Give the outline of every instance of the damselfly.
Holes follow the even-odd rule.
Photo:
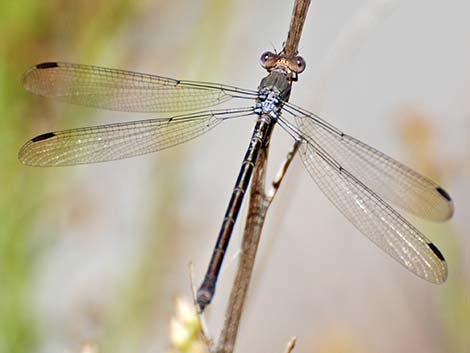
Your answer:
[[[300,154],[306,169],[322,191],[355,227],[383,250],[413,273],[433,283],[443,283],[447,277],[447,265],[440,251],[416,228],[391,207],[389,202],[417,216],[436,221],[445,221],[453,215],[453,204],[448,193],[436,183],[362,142],[342,132],[315,114],[288,102],[292,83],[305,68],[305,62],[300,56],[288,57],[282,53],[278,54],[267,52],[261,55],[261,63],[269,74],[261,80],[258,90],[250,90],[221,84],[179,80],[141,73],[76,64],[56,62],[37,64],[23,75],[23,84],[26,89],[36,94],[75,104],[118,111],[151,113],[192,111],[169,118],[152,119],[44,133],[30,140],[20,149],[19,158],[23,164],[35,166],[66,166],[115,160],[158,151],[189,140],[208,131],[227,120],[254,117],[256,124],[232,194],[206,276],[198,292],[198,303],[202,311],[211,301],[226,249],[254,168],[263,145],[267,144],[274,125],[278,123],[300,146]],[[246,107],[225,109],[206,109],[230,100],[246,103]]]

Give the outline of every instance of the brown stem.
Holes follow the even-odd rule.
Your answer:
[[[296,142],[288,155],[272,185],[271,191],[265,193],[265,177],[269,144],[264,145],[254,171],[250,192],[250,198],[246,223],[243,237],[241,254],[236,275],[230,296],[223,328],[214,351],[218,353],[229,353],[233,352],[241,316],[254,266],[258,245],[268,209],[286,173],[288,167],[299,147],[299,142]],[[306,16],[310,0],[295,0],[288,36],[284,46],[283,52],[287,56],[296,56],[303,26]]]
[[[264,191],[265,176],[267,160],[267,148],[264,148],[261,154],[254,172],[252,183],[250,190],[250,199],[247,218],[243,236],[241,253],[236,276],[234,282],[228,304],[224,326],[218,341],[216,352],[231,353],[234,347],[236,339],[241,316],[254,265],[258,246],[267,210],[267,200]]]
[[[296,0],[294,6],[289,30],[287,39],[284,45],[283,53],[290,58],[298,54],[298,47],[303,27],[310,3],[310,0]]]
[[[276,176],[272,182],[271,189],[268,191],[267,196],[269,203],[270,204],[275,196],[286,173],[289,167],[291,162],[296,154],[299,148],[301,143],[300,141],[296,141],[287,155],[285,160],[281,166]]]

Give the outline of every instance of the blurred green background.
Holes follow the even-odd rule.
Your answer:
[[[92,166],[44,169],[24,167],[17,160],[17,151],[26,140],[45,131],[149,117],[145,115],[106,112],[61,104],[32,96],[22,89],[19,78],[28,67],[43,61],[61,60],[153,73],[171,77],[220,82],[255,89],[263,73],[257,61],[264,50],[280,49],[287,32],[292,4],[288,1],[125,1],[121,0],[37,1],[18,0],[14,2],[0,1],[0,161],[0,352],[79,352],[84,342],[97,342],[102,352],[165,351],[168,344],[168,323],[173,312],[173,298],[177,295],[190,296],[188,262],[194,261],[196,285],[202,278],[254,121],[232,122],[194,141],[159,154]],[[470,178],[470,73],[469,22],[470,4],[461,0],[451,4],[420,1],[334,1],[313,1],[300,47],[308,67],[293,90],[292,102],[324,115],[333,124],[441,182],[455,199],[456,215],[449,224],[435,224],[412,219],[439,247],[449,261],[449,280],[443,286],[432,286],[407,273],[355,231],[318,191],[296,159],[270,212],[237,348],[244,352],[281,351],[292,335],[300,337],[295,352],[470,352],[470,248],[469,244]],[[239,223],[208,320],[215,338],[220,327],[231,280],[242,227]],[[291,144],[290,138],[275,132],[270,169],[274,172]]]

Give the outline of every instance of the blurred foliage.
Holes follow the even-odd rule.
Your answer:
[[[196,312],[195,306],[188,300],[178,297],[175,301],[176,312],[170,323],[170,346],[169,353],[208,353],[208,342],[205,340],[199,315]]]
[[[40,258],[47,239],[35,237],[37,222],[45,206],[31,200],[41,200],[46,185],[50,185],[46,173],[39,173],[20,165],[16,158],[19,147],[47,121],[61,119],[47,101],[33,99],[21,88],[20,77],[27,67],[42,61],[62,58],[58,54],[64,55],[66,60],[91,63],[100,55],[119,27],[131,20],[137,4],[128,0],[80,0],[74,1],[0,0],[0,29],[3,36],[0,45],[0,184],[2,188],[0,192],[0,352],[35,352],[41,341],[41,318],[35,317],[33,282],[35,264]],[[148,242],[142,246],[141,256],[122,285],[120,307],[110,307],[103,336],[106,352],[135,351],[137,342],[141,342],[156,314],[147,308],[158,308],[169,304],[160,302],[157,293],[164,270],[161,264],[178,249],[178,237],[168,237],[164,240],[152,233],[157,228],[162,235],[181,232],[175,220],[179,195],[177,191],[179,160],[173,153],[169,158],[172,162],[155,185],[155,190],[149,190],[147,210],[149,214]],[[209,0],[202,4],[201,15],[194,25],[194,36],[187,39],[190,45],[186,65],[206,70],[215,75],[222,62],[220,54],[229,43],[223,43],[215,54],[213,43],[223,36],[230,23],[227,19],[234,6],[232,2]],[[448,342],[452,352],[467,352],[470,342],[470,289],[464,279],[463,268],[453,268],[451,277],[440,302],[441,316],[449,338]],[[409,125],[402,130],[405,143],[420,140],[418,147],[409,145],[409,150],[417,154],[412,164],[439,181],[441,168],[434,159],[432,135],[422,119],[407,118]],[[318,351],[353,352],[364,351],[362,345],[349,338],[340,335],[327,338],[318,345]],[[186,351],[187,347],[177,344],[196,340],[193,330],[188,334],[185,319],[182,326],[174,322],[170,335],[180,350]],[[449,239],[443,251],[459,262],[458,246]],[[113,51],[113,60],[118,61],[124,50]],[[98,349],[94,346],[85,346],[83,352],[93,352]],[[181,332],[192,339],[188,341],[178,336]],[[448,233],[454,232],[449,226]]]
[[[184,157],[184,151],[180,149],[170,149],[160,156],[160,161],[153,170],[156,176],[155,181],[148,190],[147,202],[143,208],[148,216],[148,222],[144,227],[146,238],[140,249],[139,257],[122,285],[121,304],[111,310],[104,335],[103,352],[125,352],[136,349],[144,340],[156,317],[165,317],[169,303],[160,301],[162,284],[165,280],[165,264],[172,263],[174,258],[179,258],[178,251],[180,244],[189,234],[184,234],[184,227],[181,223],[179,208],[183,188],[181,186],[182,164]],[[228,17],[234,6],[234,2],[228,1],[207,0],[203,2],[184,46],[187,52],[183,56],[187,58],[179,69],[182,77],[190,70],[195,77],[216,75],[222,61],[220,56],[224,46],[215,45],[217,37],[223,36],[230,24]],[[186,348],[190,351],[200,351],[202,346],[200,341],[193,341],[194,345]],[[125,337],[119,333],[126,332]]]
[[[57,177],[53,170],[40,172],[20,165],[17,159],[17,153],[21,145],[29,138],[43,131],[45,126],[60,126],[66,107],[61,107],[57,112],[57,106],[45,99],[36,99],[23,89],[20,82],[21,74],[29,67],[40,62],[54,60],[93,63],[105,53],[110,67],[117,63],[122,55],[130,54],[122,50],[112,50],[112,57],[106,51],[110,41],[122,25],[132,20],[137,6],[148,6],[143,2],[137,4],[127,0],[61,1],[20,0],[15,2],[0,1],[0,25],[4,38],[0,45],[0,157],[2,168],[0,181],[4,187],[0,199],[0,352],[32,352],[41,347],[41,339],[45,339],[41,321],[34,313],[34,269],[48,243],[44,232],[37,232],[38,221],[45,210],[54,208],[38,203],[53,184],[47,178],[49,174],[55,181]],[[178,246],[175,238],[164,240],[155,234],[156,228],[161,235],[178,232],[174,219],[177,212],[177,170],[180,159],[172,155],[172,162],[149,194],[148,204],[142,207],[149,212],[149,223],[145,230],[149,235],[134,268],[130,269],[123,280],[117,306],[111,305],[106,308],[98,339],[103,346],[103,351],[133,351],[143,339],[156,314],[147,308],[159,308],[158,288],[163,271],[161,264],[171,253],[171,249]],[[194,36],[187,39],[190,48],[188,56],[203,52],[198,58],[205,63],[209,60],[218,61],[213,50],[198,51],[197,46],[209,47],[224,29],[231,2],[208,1],[195,24]],[[77,113],[72,109],[66,113],[68,122]],[[219,27],[219,32],[212,31],[213,27]],[[152,6],[161,6],[157,0]],[[207,64],[198,67],[207,68]]]
[[[83,345],[82,346],[80,351],[78,352],[81,353],[100,353],[100,350],[97,344],[93,342],[88,342]]]
[[[321,339],[315,342],[314,347],[310,352],[321,353],[365,353],[369,352],[366,345],[357,338],[358,334],[357,332],[351,332],[352,328],[341,328],[339,324],[333,331],[327,331],[322,335]]]
[[[457,241],[460,237],[449,222],[442,225],[427,222],[427,234],[437,233],[442,235],[437,242],[448,260],[451,259],[450,275],[443,288],[443,294],[440,298],[438,310],[442,320],[442,324],[448,338],[449,351],[456,353],[468,353],[470,349],[470,284],[466,282],[461,250]],[[437,147],[434,142],[436,141],[434,127],[429,124],[430,119],[427,114],[414,107],[405,107],[400,114],[399,129],[401,139],[412,161],[410,164],[415,166],[426,175],[439,182],[443,185],[447,184],[443,181],[452,179],[452,169],[442,163],[448,163],[447,158],[443,161],[436,156]],[[463,161],[454,161],[459,164],[463,164]]]
[[[131,2],[126,0],[102,1],[59,1],[18,0],[18,1],[0,1],[0,30],[3,35],[0,44],[0,145],[0,182],[2,186],[0,203],[0,352],[25,352],[36,351],[39,338],[40,318],[35,318],[33,309],[34,295],[32,289],[33,269],[40,255],[41,244],[45,239],[34,239],[36,218],[40,216],[40,208],[46,206],[36,204],[31,200],[40,199],[46,181],[44,177],[20,165],[16,157],[18,149],[35,128],[45,118],[54,120],[54,112],[48,108],[47,102],[34,104],[20,84],[20,76],[25,69],[43,59],[58,52],[71,52],[80,53],[80,57],[97,55],[102,45],[116,29],[131,13]]]

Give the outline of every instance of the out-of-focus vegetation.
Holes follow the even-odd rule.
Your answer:
[[[105,56],[107,65],[126,68],[118,62],[130,52],[121,47],[109,51],[109,42],[123,26],[133,21],[136,7],[152,1],[136,2],[125,0],[80,0],[76,1],[0,0],[0,92],[0,353],[36,352],[48,338],[44,333],[43,318],[38,316],[34,307],[36,273],[35,266],[52,240],[52,235],[36,229],[49,205],[39,203],[47,189],[53,185],[59,173],[56,169],[38,171],[20,165],[16,157],[19,148],[26,139],[51,128],[64,127],[63,112],[58,113],[57,105],[45,99],[35,99],[21,87],[20,77],[26,68],[41,61],[60,59],[93,64]],[[166,327],[155,328],[153,321],[160,311],[167,313],[172,302],[162,301],[158,294],[164,273],[171,264],[170,257],[177,258],[181,238],[175,235],[192,228],[182,220],[179,199],[185,197],[180,187],[182,156],[170,151],[162,155],[166,166],[158,170],[158,176],[147,189],[147,204],[141,205],[148,218],[140,231],[148,234],[133,265],[122,281],[121,292],[116,294],[118,305],[102,309],[98,330],[87,337],[77,335],[77,347],[87,338],[98,343],[83,346],[83,352],[140,352],[144,341]],[[208,77],[218,82],[217,68],[229,66],[221,55],[225,48],[233,47],[244,55],[244,42],[231,42],[224,39],[229,27],[236,16],[234,2],[208,0],[201,2],[200,12],[192,20],[183,53],[161,53],[162,60],[175,59],[183,79],[190,70],[191,78]],[[451,274],[438,301],[438,317],[428,325],[436,331],[427,333],[454,353],[467,353],[470,346],[470,290],[464,274],[464,265],[457,267],[461,254],[452,225],[439,226],[439,233],[446,233],[438,242],[446,257],[454,259]],[[400,136],[414,167],[437,180],[451,180],[454,175],[442,175],[447,166],[436,163],[433,130],[426,123],[426,118],[407,115]],[[333,326],[321,339],[315,341],[308,337],[299,337],[299,343],[306,342],[316,352],[356,352],[373,351],[353,325]],[[189,332],[183,317],[183,325],[173,323],[172,331],[159,334],[181,351],[198,350],[202,344],[194,334],[200,327],[191,326]],[[269,31],[276,25],[262,26],[261,31],[249,30],[252,36],[266,36],[261,52],[269,49]],[[168,31],[173,31],[186,24],[179,17],[195,15],[188,12],[180,15],[175,9],[176,24]],[[230,57],[232,68],[241,74],[246,69],[239,66],[239,57]],[[302,327],[321,326],[314,320],[324,320],[305,314],[312,319],[302,323]],[[304,41],[301,49],[314,48],[316,55],[321,55],[315,43]],[[317,312],[317,301],[311,300],[312,308],[305,308],[304,313]],[[256,342],[259,332],[245,330],[241,335],[254,335],[252,342]],[[435,231],[434,225],[420,224],[425,233]],[[259,318],[252,315],[246,325],[258,325]],[[292,325],[297,318],[282,318],[277,321]],[[288,312],[285,298],[279,298],[278,305]],[[171,1],[154,1],[162,6],[173,6]],[[315,23],[315,7],[307,20]],[[269,327],[256,327],[274,336]],[[214,180],[219,177],[218,166],[214,166]],[[186,263],[192,258],[184,257],[175,262]],[[220,220],[209,215],[216,228]],[[335,316],[334,307],[323,310]],[[287,330],[285,338],[299,333]],[[384,320],[392,320],[387,316],[388,308],[384,308]],[[294,293],[311,298],[313,293]],[[312,338],[320,335],[318,329],[312,332]],[[288,16],[286,12],[284,25],[287,30]],[[368,310],[365,302],[359,313]],[[333,290],[342,285],[330,283]],[[333,208],[324,199],[325,208]],[[277,48],[284,38],[277,38]],[[335,294],[342,299],[346,292]],[[322,266],[312,260],[311,266]],[[186,278],[173,279],[186,283]],[[71,346],[69,351],[81,351]],[[361,287],[367,288],[368,283],[361,283]],[[468,161],[454,161],[463,165]],[[243,146],[248,141],[238,141]],[[201,188],[210,186],[210,181]],[[311,87],[309,82],[304,89]]]
[[[177,297],[175,301],[176,312],[170,323],[170,348],[169,353],[175,353],[179,352],[184,353],[208,353],[208,342],[204,342],[200,318],[197,314],[194,306],[191,302],[180,297]]]
[[[445,285],[443,293],[438,302],[439,312],[443,328],[447,335],[450,352],[461,353],[467,353],[470,349],[470,285],[466,280],[462,252],[457,241],[460,237],[448,221],[443,225],[428,222],[427,232],[446,234],[439,241],[443,251],[447,257],[453,259],[449,277]],[[441,161],[436,158],[436,152],[439,148],[435,144],[435,127],[429,124],[430,119],[427,115],[416,108],[405,109],[399,120],[399,131],[404,147],[409,153],[412,164],[434,180],[449,180],[456,176],[455,171],[462,168],[464,162],[457,159]]]
[[[41,209],[48,205],[40,205],[33,201],[39,199],[47,181],[45,176],[27,170],[20,165],[16,157],[18,149],[25,140],[26,136],[30,137],[46,119],[56,120],[54,112],[45,102],[33,104],[20,84],[20,75],[27,68],[41,59],[48,58],[56,46],[67,47],[67,51],[75,53],[77,60],[86,57],[91,58],[98,54],[103,44],[128,17],[132,10],[131,2],[122,0],[108,1],[67,1],[53,0],[49,1],[19,0],[17,1],[0,1],[0,32],[2,36],[0,43],[0,181],[1,188],[0,193],[0,352],[31,352],[37,350],[41,318],[35,317],[31,306],[33,302],[32,279],[35,263],[47,239],[34,239],[34,222]]]
[[[44,346],[41,341],[47,340],[42,325],[43,318],[37,317],[34,306],[35,263],[41,258],[42,250],[52,242],[43,231],[36,231],[38,220],[48,208],[48,204],[39,204],[43,193],[57,181],[57,173],[22,166],[17,160],[17,152],[25,140],[45,130],[66,125],[63,121],[64,111],[70,108],[56,105],[45,99],[36,99],[23,89],[20,80],[21,74],[29,67],[42,61],[57,60],[91,63],[104,56],[108,65],[119,67],[119,61],[132,53],[120,49],[109,51],[109,42],[122,26],[134,20],[133,14],[139,6],[147,6],[148,2],[135,3],[127,0],[67,1],[54,0],[50,1],[20,0],[14,2],[0,1],[0,29],[3,34],[0,44],[0,183],[0,283],[0,352],[33,352]],[[167,306],[171,303],[159,303],[157,292],[158,278],[162,270],[160,264],[166,258],[162,248],[167,251],[178,244],[171,238],[165,246],[159,237],[153,236],[157,227],[164,233],[172,233],[176,231],[173,213],[177,213],[172,201],[176,196],[175,178],[178,159],[176,155],[167,171],[168,175],[162,185],[157,182],[154,190],[149,193],[148,213],[155,212],[160,216],[149,219],[146,231],[149,235],[147,244],[142,246],[143,252],[122,285],[118,307],[111,305],[105,313],[99,333],[91,336],[100,338],[104,351],[133,351],[144,334],[152,325],[153,314],[149,307]],[[214,73],[217,62],[208,65],[207,59],[215,60],[217,56],[213,50],[196,50],[195,45],[208,46],[224,29],[223,20],[232,5],[228,2],[208,1],[201,17],[194,25],[198,29],[190,41],[188,57],[197,57],[206,64],[197,66],[204,70],[211,66]],[[75,114],[72,109],[66,113],[68,122]],[[90,117],[90,109],[85,117],[80,117],[81,122]],[[155,202],[154,193],[158,193],[159,202]],[[191,62],[187,58],[185,66]]]

